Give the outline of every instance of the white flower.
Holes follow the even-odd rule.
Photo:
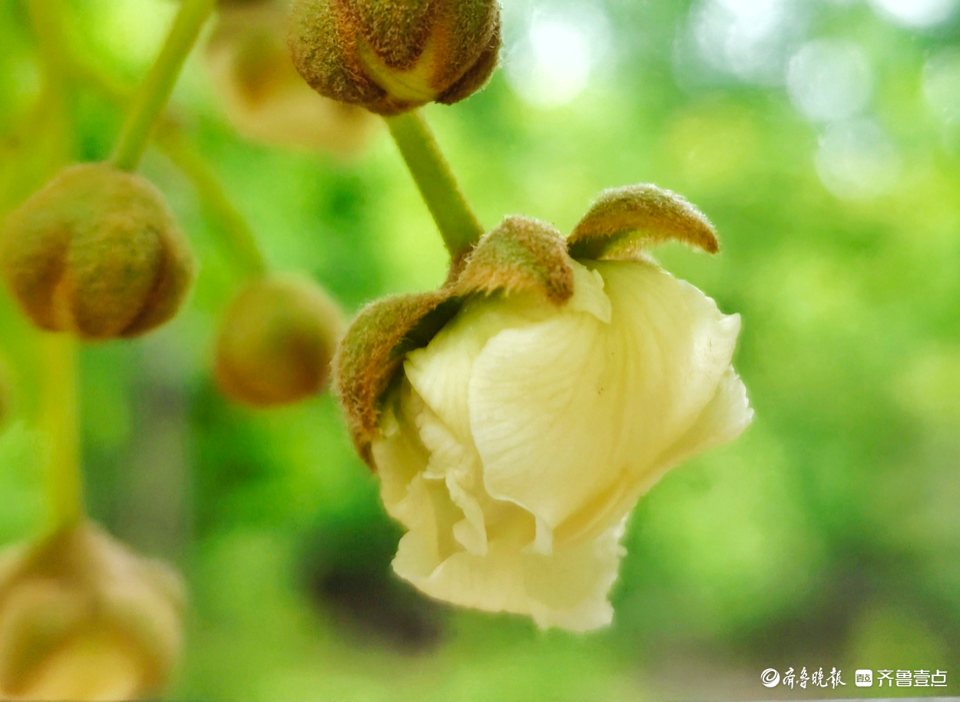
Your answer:
[[[674,193],[646,184],[604,191],[566,239],[549,224],[522,217],[508,217],[454,264],[441,290],[376,300],[359,313],[342,341],[335,362],[337,391],[359,454],[380,475],[385,509],[408,529],[393,564],[397,573],[431,596],[464,606],[531,615],[540,626],[586,630],[609,624],[613,611],[607,599],[624,553],[619,543],[629,511],[665,472],[692,455],[737,437],[753,419],[744,386],[730,364],[741,325],[739,315],[723,315],[711,298],[659,268],[645,253],[650,246],[673,239],[714,254],[720,247],[711,223],[693,205]]]
[[[380,421],[381,435],[372,441],[372,457],[380,475],[385,509],[408,529],[393,565],[398,574],[432,597],[469,607],[531,615],[539,625],[585,630],[609,624],[613,613],[607,598],[624,552],[619,543],[626,517],[638,500],[669,469],[694,454],[737,437],[752,420],[745,389],[730,364],[740,327],[739,315],[723,315],[711,298],[647,261],[571,261],[574,284],[573,296],[562,306],[551,305],[534,293],[472,297],[428,345],[405,356],[402,383],[387,395]]]

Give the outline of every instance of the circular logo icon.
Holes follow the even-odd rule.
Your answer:
[[[761,675],[761,681],[763,685],[769,688],[775,687],[780,682],[780,674],[776,670],[771,668],[763,671]]]

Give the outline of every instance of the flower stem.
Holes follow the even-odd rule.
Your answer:
[[[463,196],[453,174],[434,137],[419,111],[413,111],[395,117],[385,118],[391,133],[437,225],[451,255],[455,259],[461,257],[479,240],[484,230]]]
[[[177,168],[191,181],[201,202],[217,222],[216,231],[224,236],[226,246],[243,276],[256,277],[266,273],[268,266],[258,243],[249,225],[230,200],[220,183],[209,167],[189,145],[179,124],[168,115],[162,113],[158,116],[155,129],[157,145]],[[125,88],[92,67],[84,64],[72,56],[68,56],[68,68],[77,81],[84,83],[107,99],[122,105],[130,102],[130,96]]]
[[[268,267],[255,237],[248,224],[227,197],[220,183],[207,165],[186,142],[178,129],[168,128],[165,123],[158,134],[158,145],[179,170],[193,183],[201,202],[212,214],[218,228],[226,240],[227,248],[244,275],[248,277],[258,277],[265,274]]]
[[[52,448],[46,483],[48,506],[54,531],[73,526],[81,520],[84,513],[83,498],[83,481],[79,456],[80,445],[78,419],[76,366],[77,342],[68,334],[44,334],[42,338],[46,360],[46,371],[43,383],[43,423],[48,435],[52,438]]]
[[[39,53],[45,69],[45,77],[47,81],[54,84],[54,90],[60,90],[65,82],[66,67],[67,62],[63,47],[59,40],[62,36],[60,9],[58,0],[30,0],[27,6],[31,23],[38,43]]]
[[[142,84],[134,101],[113,159],[113,164],[121,170],[130,171],[135,170],[147,146],[155,123],[167,102],[186,58],[196,41],[202,27],[214,7],[215,0],[183,0],[181,7],[159,56]]]
[[[46,478],[47,500],[52,529],[56,531],[72,526],[80,521],[84,515],[83,496],[83,480],[79,458],[79,438],[76,377],[76,343],[70,335],[43,334],[40,339],[43,349],[45,371],[42,382],[42,425],[50,441],[51,449]],[[46,83],[44,105],[52,114],[60,115],[62,121],[69,112],[62,105],[68,86],[68,59],[64,46],[59,2],[55,0],[32,0],[28,7],[43,59]],[[64,136],[61,156],[67,156],[69,138]],[[63,125],[62,133],[66,135],[69,130]]]

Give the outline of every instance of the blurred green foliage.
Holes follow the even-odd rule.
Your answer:
[[[165,192],[204,265],[191,304],[172,324],[140,341],[84,347],[81,386],[85,469],[90,511],[121,539],[177,562],[189,582],[192,599],[185,663],[172,698],[221,700],[606,700],[770,697],[758,678],[764,668],[842,669],[846,696],[877,692],[852,685],[853,669],[948,669],[950,688],[894,688],[885,694],[960,693],[960,327],[960,15],[924,27],[907,26],[888,10],[910,3],[612,0],[576,5],[564,0],[505,0],[506,65],[486,90],[459,106],[426,110],[469,198],[488,228],[506,214],[525,213],[569,230],[602,188],[647,181],[680,192],[713,218],[724,250],[713,258],[670,246],[657,253],[663,265],[744,317],[737,362],[757,417],[745,437],[671,472],[640,504],[631,520],[612,629],[584,636],[538,631],[525,619],[457,611],[425,600],[391,576],[389,564],[399,533],[379,506],[376,482],[355,455],[330,397],[280,411],[253,412],[228,404],[211,384],[209,365],[217,318],[240,282],[211,214],[182,173],[158,151],[149,152],[141,171]],[[176,89],[171,111],[256,234],[272,266],[313,275],[350,311],[381,294],[432,288],[445,278],[444,247],[384,129],[355,162],[258,146],[236,137],[213,97],[198,50]],[[52,99],[42,97],[44,66],[23,2],[0,0],[0,214],[14,207],[64,163],[105,158],[118,132],[123,109],[79,80],[68,80]],[[27,538],[43,523],[44,438],[34,428],[39,377],[37,337],[5,293],[0,295],[0,354],[17,394],[17,416],[0,438],[0,542]],[[134,85],[156,53],[176,6],[163,0],[69,0],[65,19],[70,50],[122,85]],[[844,64],[829,64],[804,83],[802,52],[816,38],[854,47],[861,77],[844,90]],[[837,83],[829,119],[809,106]],[[558,44],[567,83],[549,73]],[[796,697],[838,696],[830,689],[794,691]]]

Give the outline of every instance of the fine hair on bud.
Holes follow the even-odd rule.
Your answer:
[[[68,166],[8,217],[0,234],[0,268],[7,285],[24,312],[40,329],[75,333],[80,338],[94,340],[138,336],[168,321],[181,307],[194,277],[196,265],[192,252],[160,192],[143,177],[119,170],[105,163]]]
[[[215,349],[215,377],[222,392],[236,402],[261,407],[292,403],[322,392],[329,383],[331,363],[341,331],[341,313],[337,306],[317,284],[302,276],[284,275],[259,279],[244,287],[230,304],[221,322]]]
[[[321,94],[339,101],[361,105],[374,112],[386,116],[396,115],[434,101],[446,104],[458,102],[480,89],[496,67],[501,40],[499,6],[495,0],[295,0],[291,13],[289,44],[294,64],[307,83]]]
[[[168,682],[180,656],[182,612],[185,598],[183,585],[177,573],[159,561],[142,558],[88,521],[59,531],[35,543],[17,545],[0,554],[0,700],[80,700],[135,699],[157,691]]]

